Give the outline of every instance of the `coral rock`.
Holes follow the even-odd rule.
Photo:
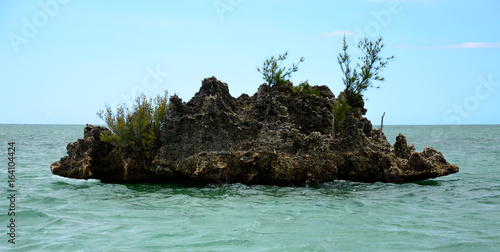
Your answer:
[[[100,135],[106,128],[88,125],[84,131],[84,138],[67,145],[68,155],[51,165],[52,173],[66,177],[86,179],[93,178],[106,182],[124,183],[145,182],[182,182],[199,184],[216,183],[233,183],[278,185],[282,186],[312,182],[325,182],[337,180],[348,180],[362,182],[391,182],[396,183],[427,179],[458,172],[458,167],[447,162],[441,153],[429,146],[422,153],[416,152],[414,146],[408,146],[404,135],[398,135],[394,146],[390,145],[383,134],[381,139],[379,130],[374,130],[370,121],[363,117],[359,118],[351,114],[346,117],[342,127],[336,136],[332,136],[331,105],[336,99],[326,86],[319,87],[320,96],[313,96],[292,92],[291,84],[275,88],[263,83],[254,96],[242,95],[236,99],[230,95],[227,84],[212,77],[203,80],[201,88],[187,104],[174,94],[170,100],[169,120],[163,127],[158,145],[154,148],[150,159],[100,141]]]

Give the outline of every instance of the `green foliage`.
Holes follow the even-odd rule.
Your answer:
[[[166,90],[164,96],[158,95],[155,99],[149,98],[142,94],[136,98],[134,106],[130,109],[123,104],[117,108],[115,114],[111,107],[107,106],[105,111],[101,110],[97,114],[101,119],[105,121],[112,133],[102,133],[101,139],[119,147],[129,149],[135,151],[141,151],[146,157],[150,158],[150,152],[159,137],[160,132],[164,124],[167,120],[167,112],[169,108],[168,97]]]
[[[271,87],[284,85],[289,79],[293,73],[298,71],[298,64],[305,60],[302,56],[299,61],[291,67],[286,68],[285,66],[281,66],[283,62],[287,57],[287,51],[286,53],[279,55],[277,59],[273,56],[265,61],[262,68],[257,68],[258,71],[263,74],[263,78]]]
[[[293,89],[294,92],[301,93],[308,95],[311,95],[320,96],[320,92],[319,91],[316,87],[312,88],[311,87],[308,82],[307,79],[305,82],[301,82],[298,86],[294,86]]]
[[[384,46],[382,43],[382,39],[380,38],[374,42],[370,41],[366,38],[358,43],[358,48],[363,52],[363,56],[358,58],[362,62],[356,64],[356,66],[353,70],[350,65],[351,61],[348,51],[348,46],[346,42],[346,38],[344,35],[343,42],[343,52],[339,53],[337,59],[343,74],[344,75],[343,80],[344,85],[346,86],[344,92],[346,94],[347,102],[350,106],[359,108],[359,96],[362,97],[362,93],[370,87],[373,87],[373,81],[382,81],[385,79],[380,76],[380,72],[385,68],[389,60],[393,59],[394,55],[388,58],[383,58],[379,56],[380,52]]]
[[[353,109],[349,104],[348,106],[347,100],[343,97],[339,97],[335,103],[331,105],[332,108],[332,112],[334,116],[334,125],[336,130],[340,129],[343,123],[348,112],[353,110]]]

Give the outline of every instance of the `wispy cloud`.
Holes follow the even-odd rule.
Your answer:
[[[320,33],[320,36],[323,37],[343,36],[351,36],[355,35],[355,33],[350,31],[339,30],[335,30],[335,31],[323,33]]]
[[[464,48],[468,49],[469,48],[500,48],[500,43],[494,43],[474,42],[470,42],[468,43],[459,44],[451,45],[429,46],[396,46],[396,48],[405,49],[449,49]]]
[[[448,48],[491,48],[500,47],[500,43],[489,43],[477,42],[473,42],[471,43],[465,43],[456,45],[452,45],[445,47]]]

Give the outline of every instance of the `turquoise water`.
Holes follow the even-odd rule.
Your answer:
[[[459,165],[461,172],[449,176],[417,183],[401,184],[367,184],[342,181],[302,187],[246,186],[241,184],[198,187],[188,187],[172,184],[141,184],[135,185],[103,184],[95,180],[88,181],[68,179],[52,175],[48,166],[65,154],[67,144],[83,136],[83,126],[17,125],[0,125],[1,164],[0,187],[0,251],[264,251],[496,251],[500,246],[500,126],[385,126],[384,131],[392,143],[399,132],[405,134],[409,143],[414,143],[418,151],[430,145],[443,153],[449,162]],[[16,141],[16,222],[16,244],[7,243],[9,224],[7,190],[7,141]]]

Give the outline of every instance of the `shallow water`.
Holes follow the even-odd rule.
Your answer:
[[[43,125],[0,125],[0,143],[5,146],[0,154],[4,163],[0,178],[2,199],[0,203],[0,224],[3,228],[0,251],[243,251],[486,251],[495,251],[500,245],[500,126],[385,126],[384,131],[391,143],[400,132],[407,136],[408,143],[414,143],[418,152],[431,145],[443,153],[449,162],[460,166],[460,173],[427,181],[404,184],[368,184],[342,181],[299,187],[247,186],[239,184],[190,187],[174,184],[103,184],[96,180],[82,181],[51,175],[49,165],[64,155],[66,144],[83,137],[83,126]],[[9,224],[7,190],[7,141],[16,141],[16,244],[7,243]]]

